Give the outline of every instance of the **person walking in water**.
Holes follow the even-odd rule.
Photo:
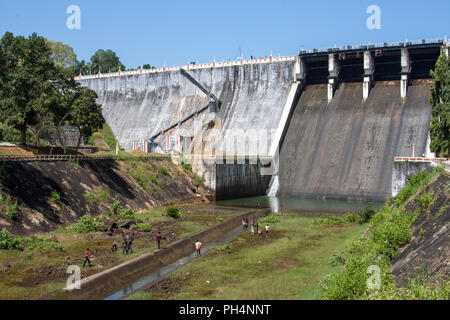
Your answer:
[[[162,237],[159,231],[158,231],[156,235],[156,242],[157,240],[158,249],[160,249],[160,244]]]
[[[198,239],[196,243],[195,242],[195,247],[197,254],[197,256],[201,256],[201,248],[202,244]]]
[[[83,266],[84,269],[86,262],[88,262],[88,266],[91,267],[91,258],[89,248],[87,248],[85,252]]]

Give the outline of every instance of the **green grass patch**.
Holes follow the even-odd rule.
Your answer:
[[[89,202],[95,204],[105,203],[110,202],[111,198],[110,194],[109,193],[105,188],[101,187],[96,187],[98,188],[94,188],[94,190],[84,194],[84,198]]]

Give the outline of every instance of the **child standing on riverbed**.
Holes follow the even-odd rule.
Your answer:
[[[201,248],[202,244],[198,239],[196,243],[195,242],[196,253],[197,251],[197,256],[201,256]]]

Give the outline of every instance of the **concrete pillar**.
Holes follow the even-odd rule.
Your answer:
[[[402,48],[401,51],[401,73],[400,92],[401,98],[406,99],[408,81],[411,68],[410,65],[410,61],[409,52],[407,48]]]
[[[328,91],[328,102],[332,101],[335,89],[338,82],[339,71],[339,64],[335,54],[329,54],[328,65],[329,74]]]
[[[369,95],[370,89],[372,87],[374,70],[374,66],[373,59],[372,55],[370,51],[365,51],[364,54],[364,68],[363,89],[363,99],[365,100],[367,99]]]
[[[306,77],[306,65],[305,60],[300,57],[296,57],[295,66],[295,81],[304,82],[304,81]]]

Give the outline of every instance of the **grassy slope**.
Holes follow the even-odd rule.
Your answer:
[[[273,224],[268,239],[256,235],[246,234],[231,243],[231,249],[227,251],[214,252],[182,268],[175,273],[171,278],[181,278],[192,275],[179,292],[172,296],[168,296],[155,291],[149,290],[135,294],[131,299],[269,299],[319,299],[319,280],[333,268],[328,262],[331,255],[342,252],[348,243],[359,237],[366,227],[354,224],[320,227],[313,225],[313,218],[293,216],[282,217],[280,223]]]

